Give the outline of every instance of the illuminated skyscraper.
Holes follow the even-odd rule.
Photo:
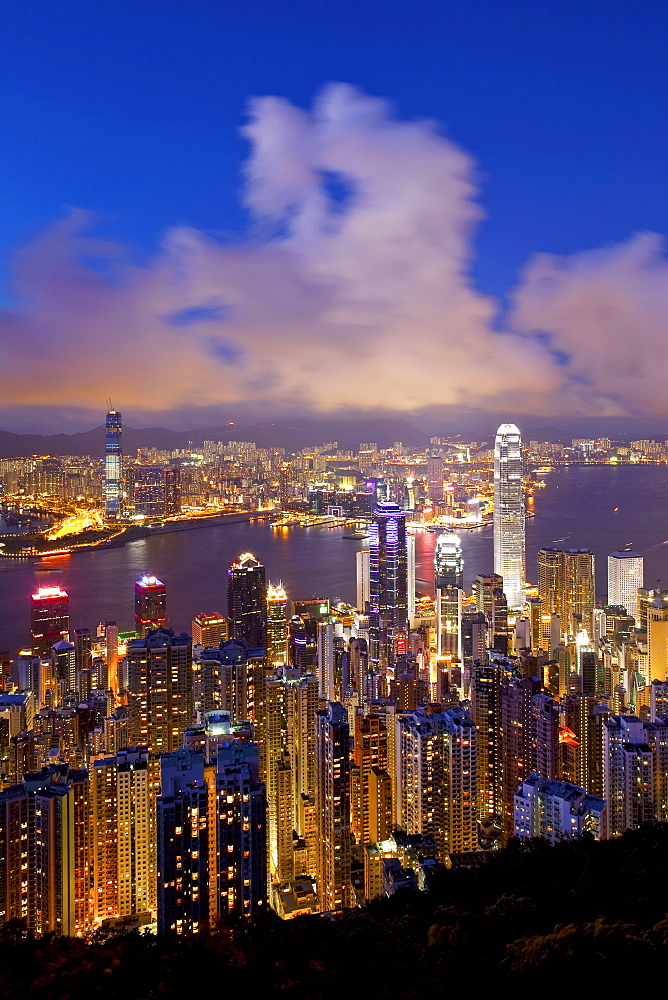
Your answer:
[[[134,508],[135,515],[142,515],[146,517],[162,517],[176,514],[180,509],[179,468],[164,467],[157,465],[133,465],[129,470],[132,480],[132,491],[131,498]]]
[[[192,621],[192,633],[193,645],[198,644],[208,649],[217,648],[228,639],[228,622],[221,613],[198,613]]]
[[[439,657],[445,657],[455,660],[461,660],[461,626],[463,575],[463,559],[460,539],[456,534],[448,532],[439,535],[436,544],[434,560],[437,632],[437,653]]]
[[[397,653],[405,653],[408,625],[408,563],[405,512],[393,501],[379,501],[375,509],[369,533],[370,587],[370,660],[374,666],[383,669],[394,662]]]
[[[448,586],[463,588],[463,558],[460,538],[456,533],[445,532],[438,535],[436,544],[434,560],[435,570],[435,584],[438,589]]]
[[[276,666],[286,664],[288,660],[288,605],[287,596],[284,588],[280,582],[275,586],[270,583],[267,589],[267,603],[266,644],[267,660],[268,664]]]
[[[263,647],[266,640],[266,602],[265,567],[250,553],[243,553],[228,569],[228,587],[227,598],[229,635],[231,639],[244,639],[253,647]]]
[[[564,551],[546,547],[538,551],[538,592],[544,606],[546,613],[559,615],[562,634],[575,635],[580,628],[584,628],[590,633],[592,629],[592,614],[595,602],[594,567],[594,555],[589,549],[570,549]]]
[[[643,587],[643,557],[636,551],[614,551],[608,558],[608,605],[623,606],[634,619],[638,620],[638,589]]]
[[[216,787],[216,806],[219,867],[217,881],[218,908],[216,913],[219,918],[235,915],[247,916],[263,911],[267,904],[267,811],[265,787],[259,776],[259,747],[254,743],[233,740],[222,745],[217,754]]]
[[[157,756],[149,754],[145,748],[134,747],[93,763],[89,772],[90,839],[89,860],[92,875],[93,917],[97,926],[106,920],[113,922],[121,918],[137,917],[147,922],[154,920],[156,912],[156,796],[160,787],[160,763]]]
[[[135,583],[135,617],[136,629],[144,636],[149,630],[167,627],[166,604],[166,589],[164,584],[153,575],[144,575]]]
[[[315,750],[317,783],[316,801],[318,828],[318,873],[317,878],[320,912],[340,911],[350,905],[352,900],[351,871],[350,789],[351,757],[351,744],[347,712],[341,703],[329,702],[326,709],[316,711],[316,746]]]
[[[104,493],[105,499],[105,510],[107,518],[114,519],[118,517],[122,510],[122,425],[120,412],[114,410],[110,407],[106,417],[105,462]]]
[[[525,496],[523,474],[520,431],[515,424],[502,424],[498,429],[495,440],[494,459],[494,572],[502,576],[509,609],[514,610],[522,609],[524,602],[525,559]]]
[[[40,587],[32,595],[31,618],[32,648],[35,654],[41,656],[49,655],[53,644],[69,637],[69,598],[67,593],[58,586],[53,587]]]
[[[130,730],[130,740],[132,746],[146,746],[153,752],[162,753],[178,749],[181,745],[185,729],[192,721],[193,708],[192,687],[192,645],[190,637],[184,633],[176,636],[172,630],[159,628],[148,632],[144,638],[132,640],[127,645]]]

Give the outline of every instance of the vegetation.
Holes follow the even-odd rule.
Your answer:
[[[458,996],[459,990],[533,989],[548,996],[595,987],[597,991],[633,985],[634,993],[644,989],[664,971],[668,958],[668,825],[647,826],[608,843],[595,843],[590,837],[549,849],[543,842],[513,843],[480,868],[443,871],[427,894],[407,890],[336,918],[306,917],[284,923],[270,913],[257,920],[226,925],[214,932],[186,938],[161,938],[135,933],[99,936],[88,942],[52,937],[32,939],[19,924],[6,924],[0,936],[0,995],[9,998],[38,997],[42,1000],[157,1000],[191,995],[281,997],[291,1000],[345,1000],[349,997],[426,999]]]

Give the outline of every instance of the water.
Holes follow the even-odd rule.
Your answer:
[[[14,653],[29,640],[30,593],[38,586],[59,585],[69,592],[72,628],[86,626],[94,630],[98,622],[116,619],[121,629],[133,627],[134,581],[145,572],[156,574],[167,585],[169,618],[175,630],[188,630],[195,612],[226,611],[226,574],[228,566],[242,552],[251,551],[266,565],[268,580],[282,580],[291,599],[319,596],[355,602],[355,553],[366,543],[342,538],[343,529],[321,528],[274,530],[264,522],[243,522],[144,538],[121,548],[82,553],[44,568],[33,562],[0,562],[0,650],[7,649]],[[535,517],[527,520],[527,578],[536,581],[536,552],[543,545],[592,548],[596,556],[597,593],[604,596],[607,584],[607,554],[630,544],[645,557],[645,584],[653,587],[659,577],[668,587],[668,521],[665,510],[668,476],[667,466],[575,466],[558,468],[545,476],[547,488],[535,492]],[[492,529],[488,527],[472,532],[461,532],[467,588],[477,573],[493,569]],[[418,591],[429,593],[433,584],[433,552],[437,535],[419,532],[416,539]]]

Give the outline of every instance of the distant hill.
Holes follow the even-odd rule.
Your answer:
[[[123,426],[123,451],[130,456],[139,448],[153,447],[164,450],[187,448],[190,442],[197,444],[204,440],[237,441],[253,441],[261,448],[280,447],[290,451],[298,451],[305,447],[336,440],[342,449],[356,449],[361,442],[376,442],[379,447],[387,447],[399,440],[410,446],[419,446],[428,442],[428,435],[401,418],[371,418],[356,420],[319,419],[276,423],[260,423],[248,426],[235,425],[231,426],[200,428],[187,431],[178,431],[160,427],[137,429],[127,426]],[[88,455],[100,457],[104,454],[104,426],[100,425],[86,432],[53,435],[21,434],[0,430],[0,458],[22,457],[33,455]]]

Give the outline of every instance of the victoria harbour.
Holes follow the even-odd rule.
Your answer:
[[[176,631],[187,631],[196,612],[217,611],[225,608],[228,566],[240,553],[251,551],[266,567],[268,580],[282,581],[291,600],[316,596],[355,603],[355,551],[366,546],[363,540],[343,539],[346,529],[326,527],[275,529],[266,521],[236,523],[157,536],[132,542],[121,548],[86,552],[50,562],[0,562],[0,648],[15,649],[29,641],[29,599],[34,587],[60,584],[70,595],[73,627],[95,627],[98,622],[116,619],[121,629],[133,627],[133,582],[144,573],[156,574],[166,585],[169,622]],[[545,477],[546,487],[535,493],[535,516],[527,518],[526,535],[527,580],[536,581],[536,551],[546,544],[566,548],[591,548],[596,558],[597,594],[606,592],[606,558],[611,551],[631,546],[644,556],[647,587],[668,579],[668,526],[664,505],[668,484],[668,469],[664,466],[574,466],[556,467]],[[493,556],[492,530],[490,526],[461,532],[466,587],[470,586],[477,573],[491,571]],[[416,530],[416,592],[433,593],[433,555],[437,534]]]

